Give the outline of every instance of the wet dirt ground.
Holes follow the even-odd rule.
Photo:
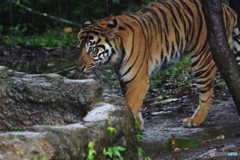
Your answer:
[[[224,88],[215,91],[215,100],[208,116],[203,124],[198,127],[188,128],[182,127],[182,120],[192,115],[198,103],[198,98],[195,93],[190,93],[173,102],[157,105],[149,111],[147,105],[144,106],[145,113],[143,117],[145,121],[145,130],[143,133],[145,139],[139,141],[139,147],[142,147],[145,152],[145,157],[150,157],[154,160],[176,160],[205,159],[224,160],[230,159],[235,160],[240,159],[240,117],[236,111],[234,104],[228,90]],[[237,152],[238,156],[211,156],[211,152],[215,152],[217,154],[224,152],[233,152]],[[196,144],[187,146],[181,143],[187,143],[189,139]]]
[[[230,159],[235,160],[240,159],[240,117],[236,111],[233,101],[226,87],[215,87],[215,100],[208,116],[203,124],[199,127],[187,128],[182,127],[182,121],[183,119],[192,115],[198,104],[198,97],[195,87],[186,87],[183,93],[173,95],[169,97],[158,100],[150,101],[147,98],[142,108],[143,117],[145,121],[145,131],[143,132],[144,138],[138,142],[138,146],[142,148],[145,152],[144,157],[149,157],[153,160],[182,160],[203,159],[226,160]],[[25,48],[17,46],[10,47],[0,46],[0,65],[7,66],[15,70],[24,71],[28,73],[53,73],[63,69],[76,65],[76,51],[74,46],[70,48],[53,48],[49,47],[45,48]],[[160,96],[159,93],[153,93],[156,91],[151,88],[147,94],[155,94],[154,96]],[[112,88],[113,92],[121,93],[117,82],[116,88]],[[233,153],[234,156],[226,156],[224,152]],[[113,77],[114,83],[115,85],[117,80]],[[212,152],[215,152],[215,157]],[[220,156],[216,155],[223,154]]]

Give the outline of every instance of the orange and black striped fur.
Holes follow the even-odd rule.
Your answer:
[[[191,53],[191,58],[193,73],[195,77],[199,95],[199,105],[192,117],[183,120],[183,126],[199,126],[205,119],[208,113],[214,97],[213,88],[213,82],[217,69],[213,60],[207,39],[207,31],[206,24],[202,9],[201,0],[158,0],[160,1],[151,3],[135,13],[124,13],[118,16],[107,17],[94,24],[87,21],[83,24],[82,28],[78,35],[79,41],[78,49],[79,49],[78,69],[83,72],[90,72],[94,67],[104,65],[109,65],[113,66],[119,80],[123,94],[127,103],[132,111],[133,115],[137,116],[141,123],[140,129],[143,129],[143,121],[141,117],[140,109],[149,87],[149,79],[150,75],[170,66],[187,53]],[[224,22],[226,30],[226,34],[232,49],[239,63],[240,63],[240,35],[237,26],[237,21],[236,13],[226,5],[222,5]]]

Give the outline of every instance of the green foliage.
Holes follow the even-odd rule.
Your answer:
[[[94,142],[89,142],[88,145],[88,149],[89,149],[88,153],[87,160],[94,160],[95,157],[97,153],[96,152],[94,148],[95,144]]]
[[[142,157],[145,153],[143,149],[140,147],[137,148],[138,157]],[[138,124],[140,123],[136,117],[135,115],[134,117],[134,124],[136,129],[138,129]],[[140,134],[136,134],[137,141],[138,140],[140,140],[145,138],[144,135]],[[149,157],[144,157],[144,160],[151,160],[151,158]]]
[[[138,152],[138,157],[140,157],[144,155],[145,153],[143,149],[139,147],[137,148]]]
[[[68,46],[72,45],[77,42],[76,36],[77,34],[76,32],[70,33],[60,32],[58,31],[68,27],[72,27],[74,31],[79,31],[81,27],[77,27],[55,20],[51,19],[46,16],[42,16],[26,10],[14,4],[9,1],[3,1],[0,5],[0,45],[19,45],[32,47],[55,46]],[[28,8],[31,8],[42,13],[54,16],[60,19],[68,20],[72,22],[81,23],[83,19],[89,19],[90,21],[95,22],[105,17],[113,15],[118,15],[123,12],[130,11],[135,12],[152,1],[148,0],[133,1],[125,0],[109,0],[105,1],[93,0],[90,3],[86,1],[72,0],[71,1],[65,0],[53,0],[49,1],[43,0],[38,1],[30,0],[11,0],[23,5]]]
[[[114,159],[115,160],[123,160],[123,158],[120,153],[120,151],[124,151],[127,149],[120,146],[115,146],[117,147],[108,147],[107,149],[105,148],[103,149],[103,153],[105,156],[109,156],[109,157]]]
[[[105,156],[109,156],[111,158],[115,160],[121,160],[123,159],[120,153],[120,151],[124,151],[127,149],[120,146],[113,147],[112,144],[112,134],[117,132],[117,130],[113,127],[112,126],[112,122],[110,118],[109,117],[108,122],[109,127],[107,127],[108,132],[109,130],[110,136],[110,142],[112,147],[105,148],[103,149],[103,153]]]
[[[20,27],[22,25],[18,25],[15,27],[11,27],[10,29],[12,33],[9,35],[4,35],[0,34],[0,41],[2,44],[10,46],[11,45],[18,45],[32,47],[37,47],[56,46],[63,46],[63,47],[72,45],[76,43],[77,43],[76,34],[77,33],[68,33],[60,31],[46,30],[46,32],[42,35],[36,35],[28,36],[24,35],[24,32],[28,30],[27,27],[29,26],[26,24],[24,28]],[[0,31],[2,27],[3,28],[4,27],[0,26]]]
[[[123,160],[123,158],[120,153],[121,151],[125,151],[127,149],[120,146],[117,146],[113,147],[112,144],[112,134],[117,132],[117,131],[113,126],[112,128],[112,123],[111,119],[108,119],[109,128],[108,126],[107,129],[109,131],[110,135],[110,139],[111,147],[104,148],[103,151],[103,155],[105,155],[107,157],[112,159],[113,160]],[[94,148],[95,144],[94,142],[90,141],[88,144],[88,152],[87,159],[85,160],[94,160],[95,156],[97,155],[97,153]],[[109,158],[108,160],[110,160]]]
[[[26,130],[26,127],[21,127],[11,126],[9,129],[13,131],[17,131],[20,132]]]
[[[142,134],[137,134],[136,136],[138,141],[139,140],[146,138],[142,135]]]
[[[116,133],[116,129],[115,128],[110,126],[110,127],[107,128],[110,133],[113,134],[111,133]]]
[[[134,116],[134,125],[135,129],[138,129],[138,126],[140,123],[137,118],[138,117]]]
[[[162,71],[158,73],[153,75],[151,79],[154,80],[162,81],[167,75],[176,75],[176,78],[174,79],[173,80],[174,83],[181,82],[183,82],[178,80],[184,80],[189,77],[190,77],[191,71],[191,56],[189,56],[191,55],[187,56],[183,59],[179,61],[173,66],[172,67]]]
[[[156,89],[156,88],[161,91],[161,95],[164,96],[172,92],[172,89],[166,88],[170,85],[174,86],[174,90],[180,90],[184,88],[190,87],[193,83],[194,81],[192,73],[191,62],[191,56],[189,55],[183,59],[179,61],[173,66],[170,68],[169,68],[151,76],[151,81],[150,79],[151,84],[150,86],[150,90]]]

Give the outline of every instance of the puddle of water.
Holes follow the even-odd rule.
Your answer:
[[[168,139],[166,146],[166,149],[169,150],[174,150],[175,148],[184,149],[188,148],[201,147],[201,142],[197,139],[192,139],[176,138],[172,138]]]

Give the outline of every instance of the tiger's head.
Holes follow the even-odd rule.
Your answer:
[[[83,22],[81,31],[80,31],[78,35],[79,43],[77,47],[79,56],[78,61],[78,70],[82,72],[89,73],[97,66],[102,65],[110,64],[114,63],[115,60],[116,62],[116,49],[113,47],[115,46],[113,42],[117,32],[118,32],[118,23],[116,19],[110,20],[112,19],[105,19],[93,24],[92,25],[90,21],[87,21]]]

